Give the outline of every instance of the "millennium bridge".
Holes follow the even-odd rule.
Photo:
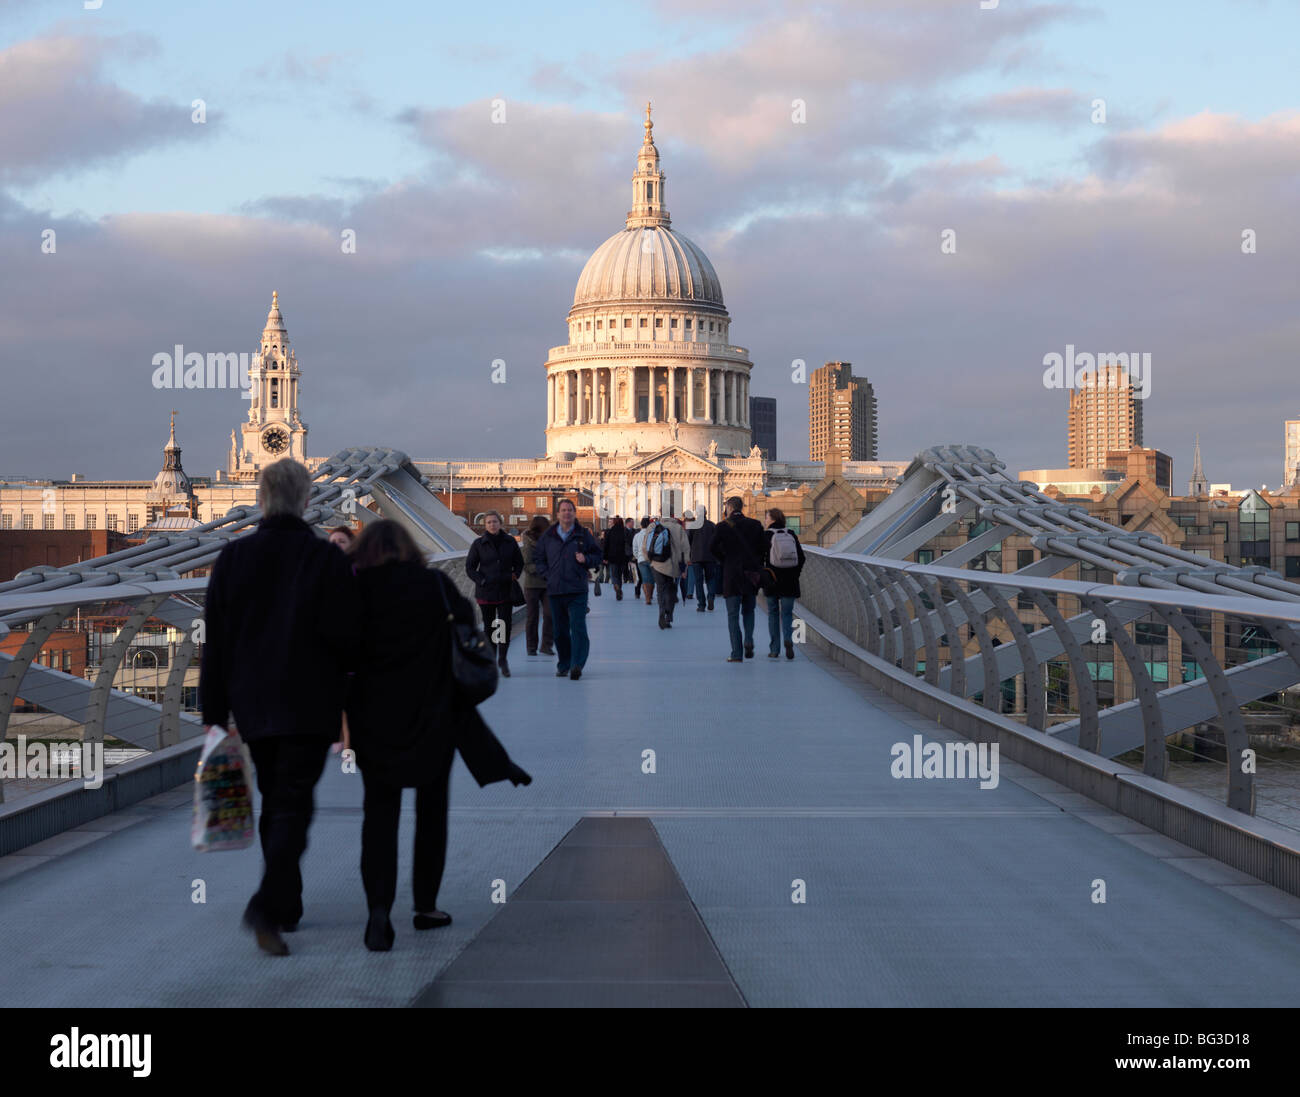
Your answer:
[[[522,655],[482,711],[534,784],[478,789],[458,761],[453,781],[449,853],[440,902],[456,919],[448,929],[415,935],[400,916],[392,953],[366,952],[359,861],[361,780],[338,755],[326,766],[303,870],[305,914],[288,959],[265,957],[239,929],[240,912],[260,873],[260,853],[196,853],[188,843],[193,777],[204,727],[187,699],[186,676],[201,649],[205,570],[226,542],[258,524],[254,507],[72,567],[36,567],[0,585],[0,681],[0,750],[40,737],[117,749],[102,780],[0,780],[0,918],[18,930],[0,958],[0,1004],[36,1006],[336,1005],[1039,1006],[1279,1006],[1300,1002],[1300,782],[1283,746],[1300,672],[1300,587],[1261,567],[1230,567],[1111,525],[1011,478],[988,449],[950,444],[917,455],[896,490],[833,548],[806,547],[794,661],[764,659],[765,621],[760,597],[757,659],[728,666],[725,614],[680,606],[670,632],[636,599],[591,598],[592,655],[580,683],[555,678],[550,659]],[[403,452],[363,447],[341,451],[317,470],[307,521],[395,519],[469,593],[462,560],[474,535],[431,492]],[[38,658],[52,636],[89,619],[114,623],[84,678]],[[138,638],[165,630],[174,639],[152,696],[114,688]],[[1005,572],[996,547],[1015,534],[1030,541],[1033,561]],[[1183,674],[1159,674],[1150,653],[1157,643]],[[403,880],[410,867],[410,818],[403,822]],[[915,563],[924,547],[943,539],[956,546]]]

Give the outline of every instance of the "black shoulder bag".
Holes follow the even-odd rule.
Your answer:
[[[435,575],[451,635],[451,671],[457,698],[466,706],[476,706],[494,694],[498,685],[498,671],[493,651],[484,634],[475,624],[465,624],[457,622],[449,604],[443,584],[449,581],[440,571]]]

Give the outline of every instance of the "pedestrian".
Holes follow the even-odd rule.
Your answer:
[[[625,575],[625,583],[636,583],[636,593],[639,597],[639,576],[636,566],[635,556],[633,547],[635,536],[639,528],[633,518],[629,516],[625,520],[626,560],[624,567]]]
[[[644,593],[645,605],[651,605],[654,593],[654,574],[646,550],[646,545],[651,519],[647,516],[641,519],[639,532],[633,538],[633,553],[638,575],[637,590],[638,595]]]
[[[354,533],[348,526],[336,526],[329,531],[328,540],[346,553],[350,551],[354,542]]]
[[[688,529],[690,548],[690,567],[697,604],[697,611],[713,610],[717,584],[718,565],[711,552],[716,528],[715,523],[707,519],[707,508],[700,506],[693,527]]]
[[[525,596],[526,607],[525,634],[526,649],[529,656],[554,654],[553,641],[553,623],[545,579],[538,575],[534,554],[538,540],[550,524],[544,515],[536,515],[522,536],[520,549],[524,562],[524,574],[521,581]],[[541,635],[540,650],[538,644],[539,619]]]
[[[769,636],[769,658],[779,658],[779,641],[783,637],[787,660],[794,660],[793,633],[793,609],[795,600],[800,596],[799,576],[807,558],[796,534],[788,528],[786,517],[780,508],[772,508],[767,513],[768,527],[765,533],[765,561],[770,573],[769,582],[765,590],[768,614]]]
[[[627,557],[626,527],[620,517],[616,516],[610,519],[609,526],[602,539],[602,551],[607,571],[616,593],[616,600],[623,600],[623,580]]]
[[[373,951],[389,951],[396,936],[389,916],[395,899],[398,871],[398,835],[403,788],[415,787],[415,828],[412,866],[413,924],[416,931],[443,927],[453,919],[436,905],[446,859],[450,768],[457,748],[480,786],[508,779],[517,786],[532,779],[513,762],[474,708],[459,700],[453,673],[451,616],[458,625],[474,625],[474,608],[443,572],[427,566],[411,535],[393,520],[379,520],[364,527],[355,550],[361,607],[360,648],[346,704],[364,789],[361,872],[369,914],[363,942]]]
[[[754,658],[754,608],[765,549],[764,532],[759,521],[743,515],[743,500],[734,495],[726,500],[724,520],[716,526],[711,552],[721,565],[721,592],[726,601],[731,650],[728,662],[743,662],[741,623],[744,627],[743,645],[745,658]]]
[[[313,483],[309,471],[297,461],[284,459],[265,466],[259,474],[258,497],[263,516],[254,533],[228,541],[212,567],[204,611],[206,636],[200,674],[203,721],[210,728],[232,728],[249,747],[261,796],[260,838],[264,864],[260,885],[246,906],[242,920],[264,952],[281,957],[290,952],[280,933],[296,930],[303,913],[300,866],[314,809],[313,793],[333,741],[340,737],[346,683],[360,629],[359,600],[348,557],[302,521]]]
[[[496,650],[498,668],[502,677],[511,677],[507,655],[511,637],[514,607],[512,595],[514,582],[523,574],[524,562],[518,543],[504,528],[500,513],[492,509],[484,515],[485,533],[473,542],[467,554],[465,564],[467,575],[475,584],[475,598],[481,610],[486,637]]]
[[[677,597],[677,589],[689,555],[689,547],[685,530],[680,520],[673,516],[665,516],[653,526],[644,544],[653,574],[659,606],[658,624],[660,629],[671,628]]]
[[[546,580],[554,621],[554,639],[557,650],[557,677],[569,676],[571,680],[579,680],[589,653],[589,640],[585,619],[589,609],[587,585],[588,568],[600,566],[601,548],[591,533],[576,520],[576,507],[570,499],[560,499],[557,508],[558,520],[541,535],[534,553],[538,574]]]

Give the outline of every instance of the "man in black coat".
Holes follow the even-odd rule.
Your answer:
[[[693,524],[687,527],[690,546],[690,565],[697,601],[697,611],[713,610],[718,581],[718,565],[712,553],[712,546],[716,531],[716,524],[708,519],[706,508],[702,506],[698,508],[698,516]]]
[[[714,558],[720,562],[722,574],[722,594],[726,601],[731,650],[728,662],[742,662],[741,618],[744,625],[744,658],[754,658],[754,614],[759,575],[765,555],[764,530],[759,522],[743,515],[743,500],[733,495],[725,501],[726,518],[716,526],[711,549]]]
[[[255,532],[227,543],[214,565],[207,590],[200,688],[205,725],[232,728],[248,743],[262,799],[259,831],[264,859],[263,877],[244,914],[244,924],[256,934],[260,948],[274,955],[289,954],[279,932],[296,928],[302,913],[302,882],[299,866],[314,808],[313,794],[331,743],[339,739],[346,680],[359,621],[359,605],[350,567],[340,548],[317,536],[302,518],[311,491],[311,477],[304,465],[285,459],[263,468],[259,480],[259,501],[265,515]]]

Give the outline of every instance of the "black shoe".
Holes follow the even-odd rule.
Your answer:
[[[296,932],[299,926],[299,921],[292,921],[294,922],[282,924],[279,928],[282,933],[292,933]]]
[[[561,669],[557,668],[556,675],[558,677],[566,677],[569,673],[568,669]]]
[[[507,661],[503,660],[498,663],[499,674],[503,677],[509,678],[511,675],[510,669]]]
[[[788,641],[785,645],[786,658],[792,661],[795,657],[793,643]]]
[[[750,645],[746,645],[744,650],[745,658],[754,658],[754,647],[751,643]]]
[[[666,628],[667,626],[664,618],[661,616],[658,620],[658,626],[661,630]]]
[[[616,600],[623,600],[623,595],[621,588],[616,588]]]
[[[664,627],[670,629],[674,626],[673,625],[671,618],[670,618],[665,621]]]
[[[551,656],[555,654],[553,647],[545,647],[545,646],[539,649],[541,655]]]
[[[539,653],[535,650],[529,650],[525,653],[530,657],[534,657]]]
[[[280,936],[280,927],[263,921],[262,919],[246,910],[243,917],[243,926],[254,934],[259,948],[265,953],[275,956],[289,956],[289,950],[287,945]]]
[[[569,674],[570,679],[575,681],[580,679],[582,672],[582,668],[578,667],[574,667],[570,669]]]
[[[532,780],[531,776],[519,766],[512,762],[508,762],[508,778],[516,788],[522,785],[526,786],[530,784]]]
[[[706,608],[704,604],[698,604],[697,607],[697,612],[705,612]]]
[[[600,583],[594,583],[594,596],[601,596],[601,588]]]
[[[744,659],[735,657],[729,656],[726,661],[730,663],[742,663]]]
[[[440,911],[434,911],[428,914],[416,912],[413,917],[413,926],[418,931],[444,927],[451,924],[452,918],[450,914]]]
[[[372,951],[390,951],[396,936],[387,911],[378,908],[371,911],[370,918],[364,936],[364,942],[367,948]]]
[[[707,599],[707,608],[710,612],[714,610],[714,596],[710,595]]]
[[[779,652],[768,652],[768,659],[779,659]]]

